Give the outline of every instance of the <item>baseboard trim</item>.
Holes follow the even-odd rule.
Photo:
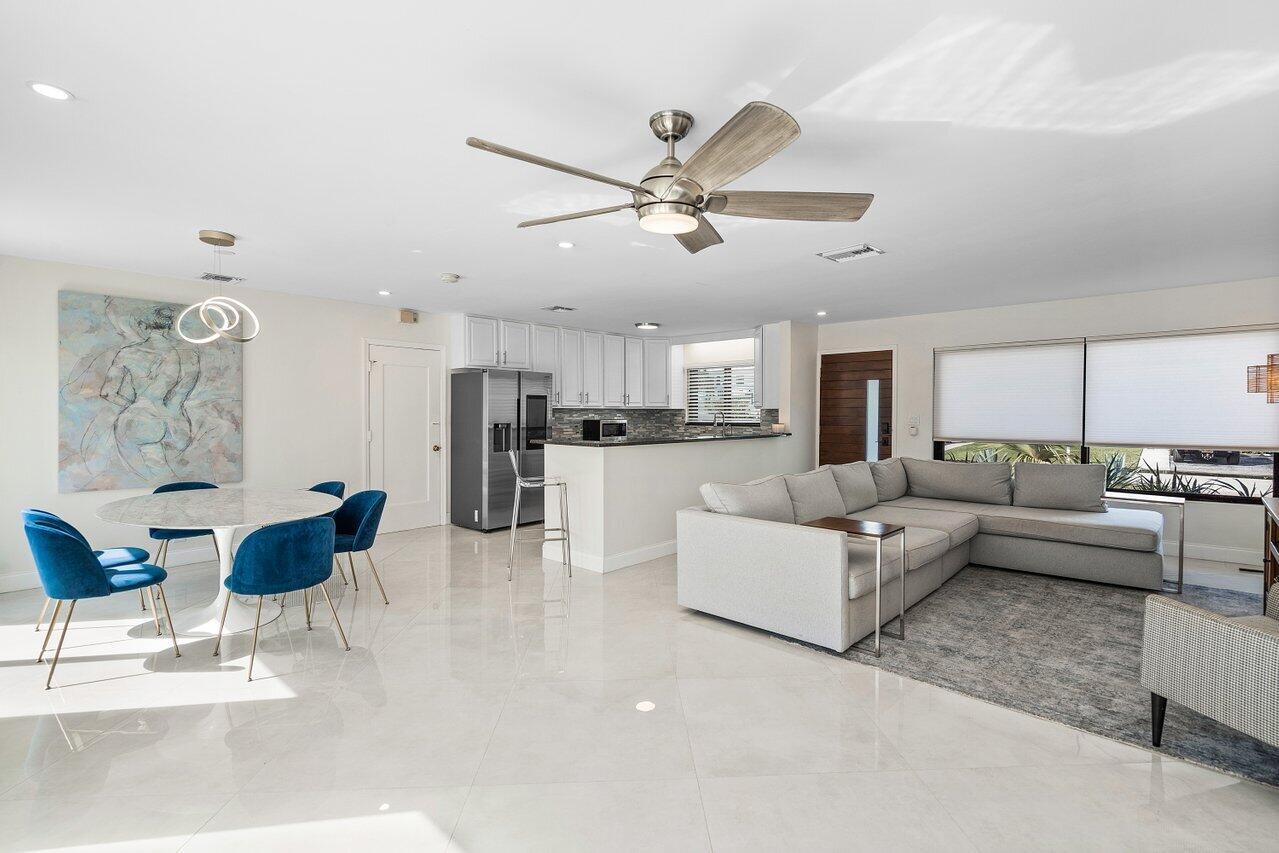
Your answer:
[[[611,555],[606,558],[577,550],[573,551],[573,567],[597,573],[607,573],[676,553],[676,540],[670,540]],[[543,544],[543,558],[558,562],[561,558],[560,542]]]
[[[171,548],[166,561],[167,567],[171,568],[205,562],[215,562],[217,558],[216,551],[210,541],[203,545],[180,549]],[[0,575],[0,593],[15,592],[40,588],[38,573],[32,570]],[[149,543],[151,553],[153,562],[159,550],[155,543]]]
[[[1184,555],[1189,558],[1232,564],[1258,566],[1262,565],[1262,552],[1258,550],[1226,546],[1199,544],[1187,542]],[[1178,548],[1176,542],[1165,542],[1165,555],[1174,557],[1178,555]]]

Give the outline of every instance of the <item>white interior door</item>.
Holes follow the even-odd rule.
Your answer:
[[[370,488],[386,491],[388,497],[380,528],[383,533],[438,525],[443,522],[444,457],[442,424],[444,412],[444,360],[442,351],[404,346],[369,345],[368,435]]]

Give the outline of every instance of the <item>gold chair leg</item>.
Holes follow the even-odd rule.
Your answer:
[[[62,600],[56,600],[54,611],[47,630],[38,656],[35,662],[42,662],[51,634],[57,622],[59,616]]]
[[[351,552],[347,552],[349,566],[351,574],[351,581],[356,591],[359,592],[358,579],[354,566]]]
[[[346,651],[350,651],[350,646],[344,631],[340,623],[337,612],[325,587],[321,583],[320,588],[324,595],[332,613],[338,630],[344,645]]]
[[[139,592],[140,603],[142,612],[146,612],[148,608],[147,607],[146,598],[144,592],[140,587]]]
[[[49,606],[53,599],[47,597],[40,613],[34,630],[38,633]]]
[[[254,631],[251,649],[251,653],[247,676],[247,680],[251,682],[252,678],[252,673],[255,657],[260,625],[260,620],[263,596],[258,596],[258,601],[256,613]]]
[[[60,636],[46,683],[46,690],[50,689],[53,676],[60,658],[60,653],[74,610],[76,604],[76,600],[72,600]]]
[[[167,560],[167,553],[169,544],[169,540],[164,540],[161,544],[157,557],[157,564],[163,569]]]
[[[371,558],[368,549],[364,552],[373,576],[384,599],[384,604],[390,605],[386,594],[375,565]]]
[[[181,657],[181,654],[176,636],[176,632],[167,601],[167,596],[161,584],[156,584],[156,588],[159,594],[160,602],[164,609],[165,613],[165,619],[169,627],[174,647],[175,654],[175,658]],[[225,609],[224,614],[223,618],[225,618]]]
[[[312,630],[310,591],[311,590],[305,589],[302,591],[307,631]]]
[[[213,656],[219,656],[220,652],[220,644],[227,615],[231,596],[228,594],[221,614],[217,638],[213,652]]]
[[[344,585],[348,585],[348,580],[342,567],[341,562],[337,555],[335,554],[333,559],[338,570],[339,575]]]
[[[156,630],[156,636],[160,636],[162,632],[160,622],[159,611],[156,605],[154,594],[149,586],[144,589],[148,598],[149,597]],[[143,588],[138,591],[143,593]],[[147,608],[144,606],[144,610]]]
[[[213,537],[213,544],[216,558],[220,563],[220,549],[217,543],[216,537]]]

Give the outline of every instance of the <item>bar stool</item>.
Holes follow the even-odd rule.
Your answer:
[[[544,528],[543,536],[537,540],[543,542],[561,541],[562,561],[568,568],[569,577],[572,577],[571,554],[571,541],[569,532],[567,483],[560,478],[526,477],[521,474],[518,455],[514,449],[507,450],[516,478],[516,484],[510,534],[510,545],[508,561],[508,581],[512,580],[516,539],[523,541],[532,541],[532,537],[517,537],[517,531],[522,489],[559,489],[560,527],[554,528]],[[545,536],[549,533],[558,533],[558,536]]]

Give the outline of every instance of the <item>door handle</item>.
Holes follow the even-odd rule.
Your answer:
[[[441,450],[441,446],[438,444],[436,444],[432,446],[432,450],[435,452],[439,452]]]

